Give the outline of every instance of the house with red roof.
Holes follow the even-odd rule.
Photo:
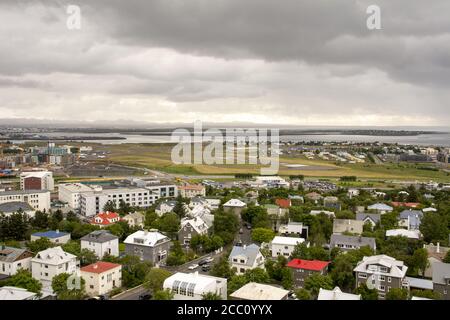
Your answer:
[[[281,208],[287,209],[291,207],[291,200],[289,199],[284,199],[280,198],[275,200],[275,203]]]
[[[95,216],[94,217],[91,221],[91,224],[96,225],[102,227],[106,227],[115,223],[121,220],[121,219],[118,213],[112,212],[107,211],[107,212],[100,213]]]
[[[98,262],[91,264],[80,269],[80,275],[85,281],[85,289],[87,294],[91,296],[102,295],[106,294],[115,288],[121,287],[122,283],[122,265],[108,262],[98,261]]]
[[[313,260],[292,259],[287,265],[288,268],[290,268],[293,274],[293,280],[295,288],[303,288],[305,280],[309,277],[315,273],[318,273],[325,276],[328,272],[328,265],[331,263],[327,261]]]
[[[400,207],[417,208],[420,204],[421,203],[410,202],[393,202],[391,203],[393,207]]]

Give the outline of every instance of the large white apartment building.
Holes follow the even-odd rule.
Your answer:
[[[159,194],[153,194],[149,190],[142,188],[118,188],[114,189],[106,189],[99,191],[84,192],[80,194],[80,210],[81,214],[89,217],[97,214],[103,211],[105,205],[110,201],[118,206],[121,200],[133,207],[147,208],[154,204],[159,197]]]
[[[73,209],[80,209],[80,198],[81,200],[80,194],[84,192],[90,192],[95,190],[87,185],[79,183],[69,183],[65,184],[58,184],[58,197],[60,201],[66,203]]]
[[[40,251],[31,261],[32,277],[41,282],[44,288],[48,288],[51,287],[52,279],[56,276],[62,273],[75,274],[79,275],[79,262],[76,256],[66,252],[59,246]]]
[[[46,190],[21,190],[17,191],[10,191],[0,192],[0,204],[12,202],[25,202],[29,204],[33,209],[42,211],[46,210],[46,211],[50,210],[51,203],[50,198],[50,191]]]
[[[53,173],[49,171],[34,171],[32,172],[25,172],[21,173],[20,178],[20,190],[47,190],[54,191],[54,184]]]

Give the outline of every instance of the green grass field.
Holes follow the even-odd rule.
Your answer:
[[[364,164],[335,164],[334,162],[321,160],[310,160],[303,158],[295,158],[282,156],[279,160],[281,164],[300,164],[309,166],[309,169],[295,168],[288,168],[280,164],[279,174],[284,176],[295,175],[303,175],[307,177],[328,178],[338,178],[342,176],[356,176],[361,179],[419,180],[423,181],[432,180],[440,182],[450,182],[450,174],[442,170],[434,171],[419,169],[424,165],[416,164],[382,164],[382,165],[370,163]],[[110,153],[106,161],[123,165],[140,167],[157,170],[169,173],[188,175],[200,174],[211,175],[233,175],[237,173],[248,173],[257,175],[260,171],[261,165],[242,164],[228,165],[214,165],[196,164],[176,165],[172,163],[171,158],[172,144],[121,144],[119,145],[100,145],[96,146],[96,151],[106,151]]]

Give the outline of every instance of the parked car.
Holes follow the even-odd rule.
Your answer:
[[[214,258],[213,257],[209,257],[204,260],[208,263],[212,263],[214,260]]]
[[[152,296],[151,294],[144,294],[139,296],[139,300],[149,300],[153,297]]]
[[[188,267],[189,270],[194,270],[199,267],[199,264],[194,264]]]
[[[203,272],[207,272],[211,270],[211,265],[207,264],[202,266],[202,270]]]
[[[251,230],[252,228],[253,227],[249,224],[246,225],[246,226],[248,230]]]
[[[198,263],[199,266],[202,266],[208,263],[209,262],[205,260],[207,259],[203,260],[202,260],[199,262]]]

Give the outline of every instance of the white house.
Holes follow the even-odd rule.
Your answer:
[[[8,275],[11,276],[17,273],[19,269],[29,270],[31,266],[31,260],[33,256],[33,253],[25,249],[20,249],[11,247],[7,247],[2,245],[0,248],[0,274]]]
[[[76,256],[66,252],[59,246],[40,251],[31,261],[32,277],[40,281],[45,288],[51,287],[52,279],[56,276],[62,273],[75,274],[79,275],[79,262]]]
[[[32,172],[24,172],[20,174],[20,190],[45,190],[54,191],[54,184],[53,173],[49,171],[36,171]]]
[[[256,268],[260,268],[264,269],[265,258],[260,251],[260,247],[255,244],[250,244],[252,245],[234,246],[230,254],[229,258],[229,262],[232,268],[236,268],[236,274],[241,275],[245,273],[245,271],[250,270]]]
[[[200,196],[204,197],[206,194],[206,189],[204,185],[199,184],[197,185],[188,185],[180,186],[178,187],[179,193],[183,198],[191,198],[195,197]]]
[[[91,296],[103,295],[118,287],[121,287],[122,283],[122,266],[123,265],[100,261],[95,263],[81,268],[80,271],[80,275],[85,281],[85,289],[87,294]]]
[[[17,301],[22,300],[37,300],[38,298],[36,293],[28,291],[28,290],[21,288],[17,287],[5,286],[4,287],[0,287],[0,301],[17,300]]]
[[[117,257],[119,256],[119,238],[108,231],[104,230],[96,230],[81,238],[81,249],[87,249],[92,251],[96,254],[99,259],[103,258],[105,254]]]
[[[305,239],[301,238],[285,237],[280,236],[276,236],[272,241],[270,246],[271,246],[272,257],[275,258],[280,255],[282,255],[286,257],[289,257],[292,253],[296,245],[305,242]]]
[[[156,206],[155,211],[158,216],[161,216],[166,213],[171,212],[172,212],[175,207],[177,203],[178,202],[171,200],[167,200],[169,201],[164,201],[160,203]]]
[[[136,227],[143,228],[144,226],[145,220],[145,216],[142,214],[138,212],[133,212],[135,213],[130,213],[122,218],[122,220],[127,222],[128,223],[130,227]]]
[[[415,239],[417,240],[421,238],[421,234],[419,230],[415,230],[397,229],[386,230],[386,237],[390,237],[401,236],[406,237],[410,239]]]
[[[0,204],[12,202],[25,202],[29,204],[34,210],[46,211],[50,210],[51,206],[50,195],[50,191],[46,190],[17,190],[13,191],[8,191],[0,192]]]
[[[368,206],[368,210],[372,210],[376,212],[377,213],[383,214],[388,213],[393,211],[393,207],[390,206],[383,203],[378,203]]]
[[[214,277],[206,275],[201,275],[197,272],[191,274],[178,272],[168,278],[164,281],[163,288],[171,290],[174,294],[174,300],[202,300],[204,294],[211,293],[219,295],[223,300],[227,300],[227,279],[223,278]]]
[[[361,295],[359,295],[347,293],[342,292],[339,287],[336,287],[332,290],[328,290],[321,288],[320,287],[319,294],[317,300],[362,300]]]
[[[231,294],[230,297],[234,300],[287,300],[289,292],[290,291],[283,289],[270,285],[251,282],[245,285]]]

